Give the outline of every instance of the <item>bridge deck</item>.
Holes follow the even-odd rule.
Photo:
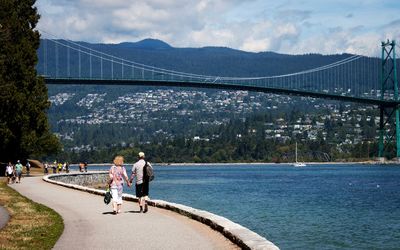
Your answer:
[[[400,104],[400,101],[390,100],[384,100],[368,98],[350,96],[335,94],[316,92],[301,90],[267,87],[245,85],[205,82],[174,81],[164,81],[132,79],[95,79],[73,78],[45,78],[46,84],[67,85],[111,85],[109,86],[128,85],[153,86],[187,87],[192,88],[205,88],[231,90],[242,90],[246,91],[270,93],[288,95],[301,96],[317,98],[359,103],[388,107],[394,107]]]

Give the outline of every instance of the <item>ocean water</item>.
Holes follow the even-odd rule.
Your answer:
[[[376,165],[309,165],[303,168],[295,168],[286,164],[261,165],[213,165],[155,166],[156,179],[151,183],[150,194],[151,199],[160,199],[183,204],[208,211],[223,216],[256,232],[271,241],[282,249],[400,249],[400,166]],[[125,188],[124,192],[134,193],[133,189]]]

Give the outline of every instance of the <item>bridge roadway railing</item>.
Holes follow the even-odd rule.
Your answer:
[[[175,203],[159,200],[149,200],[148,205],[172,211],[202,223],[219,232],[234,243],[243,249],[262,249],[275,250],[279,248],[271,242],[254,232],[221,216],[216,215],[206,211]],[[88,187],[83,185],[89,185],[92,183],[105,183],[108,178],[108,171],[90,171],[92,172],[82,173],[55,174],[44,176],[43,180],[50,183],[98,195],[104,196],[106,191]],[[136,196],[128,194],[123,194],[123,199],[127,201],[133,201],[137,203],[138,199]]]

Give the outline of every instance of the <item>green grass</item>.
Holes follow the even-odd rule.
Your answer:
[[[56,242],[63,232],[64,226],[62,217],[53,210],[43,205],[36,203],[25,197],[6,185],[7,181],[5,178],[0,178],[0,205],[4,206],[9,211],[11,218],[7,225],[0,231],[0,249],[52,249]]]

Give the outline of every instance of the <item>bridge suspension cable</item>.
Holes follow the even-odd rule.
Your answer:
[[[377,97],[379,90],[379,59],[356,55],[342,56],[340,60],[312,68],[290,73],[260,76],[237,77],[197,74],[162,68],[141,63],[116,56],[101,50],[100,44],[91,46],[65,39],[59,39],[55,36],[45,31],[40,31],[55,39],[44,39],[42,58],[44,65],[40,68],[44,74],[52,77],[61,78],[65,76],[69,78],[73,77],[108,80],[116,80],[120,79],[129,80],[154,81],[193,82],[197,84],[203,84],[250,86],[280,89],[288,89],[312,92],[329,93],[337,95],[351,95]],[[51,73],[47,65],[53,57],[56,67],[55,72]],[[52,41],[53,47],[49,46]],[[63,48],[63,52],[58,50]]]
[[[196,74],[178,71],[171,70],[144,64],[133,61],[127,60],[123,58],[117,57],[113,55],[99,51],[70,40],[64,39],[60,39],[58,40],[51,40],[55,43],[61,45],[70,49],[77,50],[81,53],[108,61],[117,64],[124,66],[130,67],[134,67],[145,70],[150,70],[156,73],[171,74],[175,76],[187,77],[191,77],[199,79],[204,79],[209,80],[215,82],[218,80],[228,80],[232,81],[239,80],[257,80],[279,78],[312,73],[340,66],[363,57],[358,55],[353,55],[349,57],[330,64],[321,66],[316,68],[293,73],[287,74],[269,76],[255,77],[230,77],[224,76],[206,75]],[[48,32],[42,31],[43,32],[54,37],[56,37]],[[61,41],[65,41],[71,45],[60,42]],[[80,49],[78,49],[72,46],[72,45],[76,46]]]

